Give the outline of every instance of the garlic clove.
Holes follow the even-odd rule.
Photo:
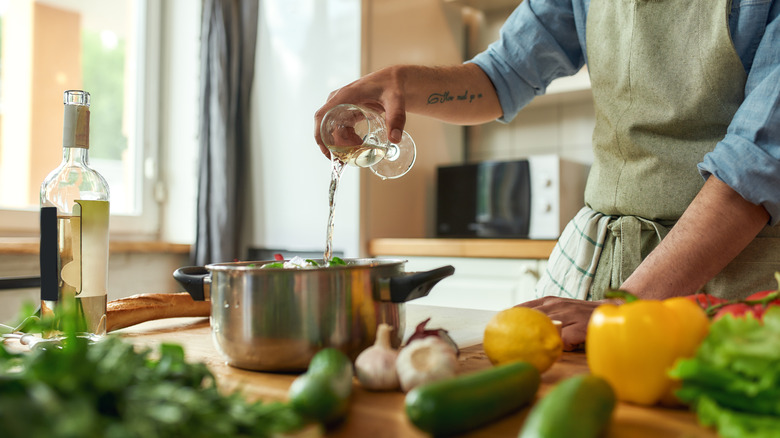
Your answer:
[[[370,390],[393,390],[399,388],[399,382],[396,370],[396,363],[398,351],[393,349],[390,345],[390,334],[393,328],[386,324],[379,324],[377,331],[377,336],[374,345],[366,349],[359,354],[355,361],[355,370],[357,378],[363,387]]]

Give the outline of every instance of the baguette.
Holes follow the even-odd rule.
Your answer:
[[[107,332],[131,326],[142,322],[166,318],[183,317],[206,317],[210,315],[210,301],[194,301],[187,292],[181,293],[164,293],[140,294],[114,300],[107,303]]]

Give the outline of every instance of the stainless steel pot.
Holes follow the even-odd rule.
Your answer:
[[[405,260],[391,259],[346,259],[347,266],[295,269],[261,268],[267,261],[223,263],[177,269],[174,275],[195,300],[211,300],[211,323],[213,338],[218,349],[231,365],[241,368],[264,371],[305,371],[312,356],[324,347],[335,347],[354,359],[360,352],[374,342],[377,324],[386,323],[394,327],[392,343],[399,346],[405,327],[405,302],[426,295],[438,281],[454,273],[453,266],[446,266],[429,271],[404,273]]]

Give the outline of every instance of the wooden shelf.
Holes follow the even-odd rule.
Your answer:
[[[370,240],[368,249],[370,256],[390,255],[407,256],[458,257],[530,259],[547,259],[556,243],[554,240],[498,239],[473,239],[417,238],[381,238]]]
[[[166,253],[185,254],[190,252],[190,244],[181,244],[157,241],[117,241],[109,240],[109,253]],[[14,237],[12,238],[0,238],[0,254],[39,254],[39,238],[35,237]]]

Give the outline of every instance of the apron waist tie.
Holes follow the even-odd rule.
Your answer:
[[[612,284],[620,285],[630,276],[643,259],[642,248],[642,230],[654,231],[653,239],[659,243],[668,234],[668,229],[653,221],[635,216],[621,216],[608,226],[614,241],[615,248],[613,256]]]
[[[654,221],[635,216],[611,216],[600,213],[586,206],[582,208],[564,229],[548,260],[547,266],[536,287],[536,297],[549,296],[595,300],[602,299],[607,290],[619,288],[646,256],[668,233],[675,221]]]
[[[629,277],[651,250],[655,248],[667,234],[674,222],[670,221],[659,222],[635,216],[616,216],[607,226],[608,232],[604,244],[603,254],[594,278],[590,299],[602,299],[607,290],[619,288],[625,280]]]

